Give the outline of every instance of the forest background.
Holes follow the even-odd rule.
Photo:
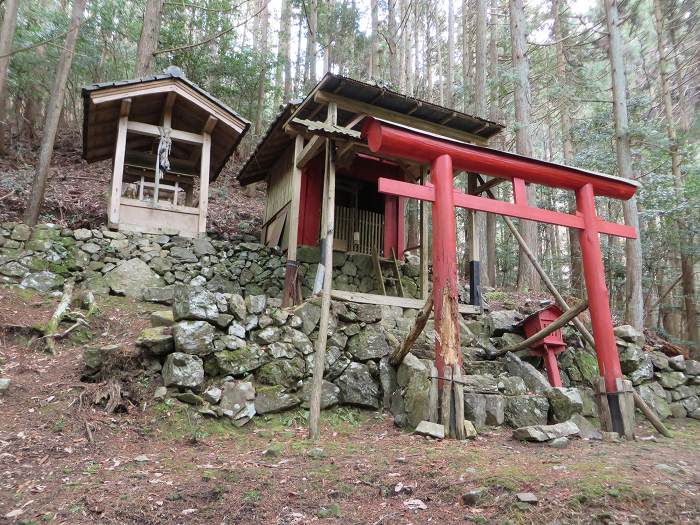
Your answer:
[[[602,242],[611,302],[617,317],[638,327],[645,326],[696,348],[700,339],[696,304],[700,217],[700,162],[697,109],[700,92],[700,31],[697,1],[683,0],[387,0],[0,0],[3,23],[0,41],[0,206],[19,206],[29,221],[68,221],[55,207],[43,205],[42,177],[51,183],[60,178],[51,130],[57,129],[57,144],[73,143],[71,162],[76,163],[83,116],[80,88],[90,83],[131,78],[179,65],[188,77],[251,121],[252,128],[216,189],[227,200],[236,169],[254,147],[283,104],[306,94],[326,71],[383,84],[391,89],[505,124],[506,130],[492,141],[493,147],[637,180],[641,184],[636,201],[626,204],[599,198],[598,211],[607,220],[640,224],[640,242],[602,236]],[[485,285],[537,292],[540,283],[507,228],[497,217],[479,215]],[[573,297],[582,295],[581,265],[576,234],[559,227],[524,222],[518,226],[557,286]],[[566,192],[540,187],[535,196],[540,207],[572,212],[573,198]],[[459,251],[469,260],[467,216],[458,211]],[[417,207],[408,205],[408,235],[415,235]],[[87,166],[84,172],[102,174],[101,204],[106,194],[106,170]],[[233,213],[212,223],[223,229],[237,218]],[[510,188],[497,186],[498,198],[510,198]],[[30,200],[37,202],[33,220]]]

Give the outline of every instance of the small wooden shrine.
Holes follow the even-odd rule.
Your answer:
[[[435,369],[440,400],[430,418],[443,424],[446,436],[464,438],[464,422],[458,293],[455,208],[461,208],[578,229],[595,348],[601,377],[595,386],[603,429],[633,437],[634,407],[630,383],[623,378],[615,341],[599,238],[601,234],[630,238],[638,236],[635,227],[604,221],[596,213],[595,197],[623,200],[634,198],[638,182],[483,147],[489,138],[503,129],[499,125],[348,78],[327,74],[302,103],[287,107],[239,174],[242,185],[264,180],[268,181],[268,201],[263,241],[287,248],[287,265],[283,303],[297,301],[297,244],[319,241],[322,248],[318,274],[323,276],[321,316],[314,373],[314,394],[311,413],[318,413],[331,296],[333,249],[382,251],[383,258],[403,251],[403,198],[421,202],[421,286],[424,299],[428,293],[427,260],[432,257],[432,300],[426,300],[423,319],[434,311]],[[567,190],[574,193],[578,210],[573,214],[544,209],[528,201],[527,184],[536,184]],[[511,184],[513,201],[498,200],[489,189],[502,182]],[[478,246],[470,263],[472,289],[478,289],[479,277]],[[454,185],[458,173],[468,173],[472,183],[466,193]],[[368,229],[360,211],[380,214],[377,224]],[[383,305],[378,296],[360,298],[360,293],[346,298]],[[432,250],[428,253],[427,203],[430,207]],[[474,306],[479,305],[479,294],[471,294]],[[473,226],[473,238],[483,235]],[[352,188],[349,197],[342,194]]]
[[[421,235],[418,246],[405,246],[405,197],[379,193],[378,182],[380,178],[411,182],[419,181],[427,175],[420,164],[389,156],[373,154],[360,136],[362,124],[368,116],[399,122],[432,133],[448,136],[461,141],[483,145],[503,128],[498,124],[395,92],[385,87],[327,73],[303,101],[288,104],[277,117],[238,175],[242,186],[263,181],[267,182],[267,198],[262,237],[264,244],[278,247],[287,252],[289,273],[294,272],[298,246],[319,246],[325,212],[322,203],[328,190],[326,175],[326,141],[332,139],[338,147],[334,152],[334,227],[333,250],[373,256],[375,268],[389,263],[388,275],[392,264],[403,259],[405,250],[417,250],[422,257],[422,296],[428,294],[428,244]],[[386,302],[389,298],[360,296],[373,294],[354,294],[354,299]],[[423,230],[428,228],[428,208],[421,205]],[[337,289],[338,297],[344,293]]]
[[[147,233],[169,233],[192,237],[205,234],[209,183],[215,180],[249,127],[249,123],[224,104],[185,78],[181,70],[172,66],[161,74],[131,80],[94,84],[83,88],[84,115],[83,132],[83,156],[89,163],[113,158],[113,165],[108,214],[109,228]]]

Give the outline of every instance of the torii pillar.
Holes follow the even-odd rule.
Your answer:
[[[480,147],[454,142],[369,118],[362,133],[367,139],[370,150],[431,165],[431,187],[379,178],[379,192],[433,202],[433,293],[435,313],[435,361],[442,393],[440,418],[448,434],[460,438],[463,434],[463,395],[461,385],[461,356],[458,321],[455,206],[579,229],[585,279],[598,362],[602,379],[597,389],[602,410],[601,423],[606,430],[619,432],[627,437],[633,436],[634,406],[623,379],[613,329],[599,238],[601,233],[636,239],[637,233],[634,227],[607,222],[598,218],[595,209],[595,194],[626,200],[635,194],[636,186],[630,182]],[[458,169],[477,172],[513,181],[514,203],[498,201],[456,191],[453,186],[453,162]],[[532,206],[527,202],[526,181],[575,191],[578,210],[576,215],[561,213]]]

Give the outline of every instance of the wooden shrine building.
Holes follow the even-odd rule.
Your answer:
[[[435,370],[441,398],[433,417],[443,423],[446,435],[463,438],[464,423],[457,270],[455,207],[578,229],[593,334],[588,341],[595,348],[601,377],[595,386],[602,427],[632,438],[634,431],[634,406],[631,383],[623,378],[615,341],[600,243],[600,234],[637,238],[635,227],[603,221],[596,213],[596,196],[627,201],[635,197],[637,182],[570,166],[547,162],[485,147],[487,140],[503,128],[499,125],[348,78],[327,74],[302,102],[285,108],[238,176],[243,185],[265,180],[269,190],[263,241],[286,248],[288,257],[283,303],[298,301],[297,245],[321,242],[321,255],[318,274],[322,276],[321,318],[314,371],[315,396],[311,399],[312,415],[319,402],[332,289],[332,249],[368,252],[386,257],[400,256],[403,250],[403,200],[410,198],[421,202],[421,286],[427,312],[434,311],[435,333]],[[527,184],[538,184],[574,192],[577,208],[574,214],[540,208],[528,200]],[[512,201],[497,200],[489,188],[504,182],[512,184]],[[454,177],[459,172],[468,173],[473,183],[466,193],[455,187]],[[473,289],[478,288],[478,256],[471,263]],[[428,254],[427,203],[430,203],[432,253]],[[427,257],[432,259],[432,292],[428,298]],[[379,295],[361,300],[382,305]],[[474,239],[483,233],[472,229]]]
[[[171,66],[164,73],[131,80],[94,84],[83,88],[84,115],[83,132],[83,158],[90,162],[113,159],[113,165],[107,222],[110,228],[148,233],[176,233],[189,237],[205,234],[209,183],[215,180],[249,127],[249,123],[224,104],[185,78],[180,69]]]
[[[364,254],[385,261],[403,258],[405,249],[422,249],[422,295],[427,294],[428,272],[427,243],[420,242],[420,246],[405,246],[405,198],[380,193],[378,187],[379,178],[411,182],[418,181],[425,174],[420,164],[370,152],[366,143],[360,137],[362,125],[367,115],[412,126],[427,132],[448,136],[459,140],[483,145],[503,128],[498,124],[397,93],[387,88],[328,73],[304,100],[288,104],[280,113],[240,172],[239,179],[242,186],[263,181],[267,182],[267,198],[262,239],[267,245],[278,246],[286,251],[292,268],[296,262],[297,246],[320,246],[326,158],[325,147],[326,139],[333,139],[337,147],[335,154],[334,229],[333,250]]]

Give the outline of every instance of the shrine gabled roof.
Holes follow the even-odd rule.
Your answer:
[[[324,95],[348,101],[353,110],[343,108],[343,104],[338,104],[338,122],[341,126],[359,113],[391,119],[386,115],[391,115],[404,121],[409,119],[414,125],[432,129],[439,128],[451,133],[452,137],[459,137],[474,142],[485,143],[493,136],[503,130],[503,125],[397,92],[381,84],[361,81],[328,72],[303,101],[295,101],[285,106],[270,126],[245,164],[239,172],[238,177],[242,185],[264,180],[267,172],[278,158],[279,154],[293,142],[293,138],[285,131],[285,125],[291,117],[309,120],[322,120],[325,116],[321,111],[326,104]]]
[[[172,66],[163,73],[133,79],[98,83],[83,87],[82,94],[84,107],[83,136],[83,158],[90,162],[108,159],[113,156],[122,99],[131,99],[129,119],[159,126],[166,99],[171,92],[176,94],[173,109],[173,128],[200,134],[210,116],[217,120],[212,132],[212,144],[210,168],[210,179],[215,180],[221,170],[250,127],[250,123],[227,105],[186,78],[180,69]],[[127,148],[146,151],[152,147],[152,138],[139,137],[133,140],[128,138]],[[182,149],[194,148],[187,145],[177,145]]]

